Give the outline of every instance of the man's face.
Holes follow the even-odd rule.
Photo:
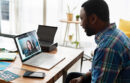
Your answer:
[[[81,8],[80,15],[81,21],[81,25],[85,31],[88,36],[94,35],[94,28],[93,28],[90,20],[89,17],[86,16],[86,12],[85,12],[84,8]]]

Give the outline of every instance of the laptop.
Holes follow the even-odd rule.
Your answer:
[[[40,45],[43,46],[48,46],[54,44],[54,42],[53,44],[55,34],[57,30],[57,27],[52,26],[40,25],[38,27],[37,33]]]
[[[50,69],[63,60],[65,57],[55,54],[53,54],[45,53],[41,51],[41,47],[40,47],[36,31],[34,31],[36,30],[32,31],[19,35],[15,37],[15,42],[18,49],[19,53],[22,63],[28,65],[37,67],[45,69]]]

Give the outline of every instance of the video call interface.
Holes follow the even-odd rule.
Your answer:
[[[18,39],[19,46],[18,44],[20,52],[22,57],[22,60],[24,60],[39,52],[40,50],[41,52],[40,46],[38,42],[38,40],[37,36],[35,32],[29,32],[31,33],[27,33],[23,35],[21,35]]]

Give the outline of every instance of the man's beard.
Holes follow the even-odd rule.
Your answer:
[[[87,25],[85,28],[85,32],[87,36],[91,36],[95,34],[94,30],[92,29],[93,28],[89,26],[89,23],[85,24]]]

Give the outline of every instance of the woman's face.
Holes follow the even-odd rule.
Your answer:
[[[28,40],[27,42],[27,46],[29,50],[32,50],[32,47],[30,42]]]

